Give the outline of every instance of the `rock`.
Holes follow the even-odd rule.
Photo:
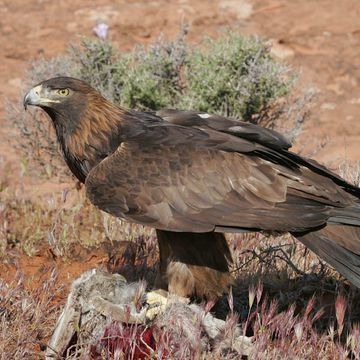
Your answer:
[[[293,57],[295,53],[292,48],[286,45],[280,40],[272,40],[271,43],[271,50],[270,50],[272,54],[280,59],[284,59],[286,58]]]

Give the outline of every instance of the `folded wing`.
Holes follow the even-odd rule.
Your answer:
[[[212,231],[217,229],[233,231],[247,229],[301,232],[324,225],[330,217],[334,208],[344,208],[356,200],[345,188],[346,182],[340,187],[320,166],[316,172],[316,165],[285,151],[288,144],[275,132],[259,131],[259,140],[255,141],[255,135],[250,135],[246,132],[231,133],[228,127],[222,131],[211,126],[189,124],[186,126],[173,119],[171,123],[150,124],[149,130],[121,144],[117,151],[105,159],[91,171],[86,180],[87,193],[91,201],[103,210],[131,221],[152,226],[158,229],[177,231],[198,232]]]

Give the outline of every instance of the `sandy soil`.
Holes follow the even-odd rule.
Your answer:
[[[78,42],[82,36],[91,36],[93,27],[100,21],[106,21],[110,26],[110,37],[122,50],[129,50],[137,43],[147,43],[162,33],[171,38],[178,31],[180,22],[185,21],[191,23],[190,40],[195,44],[204,34],[215,35],[223,28],[229,26],[236,31],[255,33],[272,40],[275,54],[302,71],[302,82],[319,90],[319,99],[312,118],[306,129],[306,138],[315,141],[320,137],[328,136],[328,146],[316,156],[321,161],[332,161],[337,158],[360,159],[360,148],[357,144],[360,131],[360,122],[358,118],[360,111],[360,59],[358,46],[360,42],[360,5],[357,0],[345,0],[338,2],[327,0],[308,1],[294,0],[224,0],[220,1],[200,0],[116,1],[100,0],[90,3],[82,0],[54,2],[49,0],[0,0],[0,42],[2,46],[2,60],[0,64],[0,98],[21,99],[21,83],[30,60],[41,56],[50,57],[63,52],[69,42]],[[6,134],[8,130],[4,125],[5,112],[1,108],[0,117],[1,130],[0,135],[1,157],[13,159],[11,149],[6,144]]]
[[[189,38],[195,45],[205,34],[214,36],[225,27],[248,34],[255,33],[272,40],[274,54],[302,71],[302,84],[319,89],[319,99],[300,139],[300,143],[310,144],[315,148],[323,138],[328,138],[327,146],[315,155],[318,160],[333,163],[340,159],[359,160],[360,156],[360,90],[360,58],[359,54],[360,34],[360,5],[358,0],[343,0],[338,2],[331,0],[224,0],[220,1],[200,0],[117,1],[101,0],[90,2],[83,0],[64,0],[60,1],[42,0],[0,0],[0,38],[1,50],[0,73],[0,101],[22,99],[22,80],[31,59],[54,56],[63,52],[69,42],[79,42],[82,36],[92,36],[92,28],[100,21],[106,21],[110,27],[110,37],[122,50],[128,50],[138,43],[149,43],[162,32],[169,38],[176,34],[182,21],[188,22],[191,26]],[[18,156],[8,143],[8,137],[11,127],[6,121],[4,106],[0,107],[0,171],[12,171],[14,179],[19,177]],[[24,259],[18,262],[19,267],[32,275],[42,273],[45,265],[43,260],[35,258],[30,262]],[[69,273],[68,279],[85,269],[72,263]],[[93,266],[94,262],[90,261],[87,266]],[[64,276],[61,281],[67,282]]]

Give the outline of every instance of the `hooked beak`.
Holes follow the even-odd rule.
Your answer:
[[[30,105],[34,105],[34,106],[42,104],[41,103],[41,96],[40,96],[42,88],[42,85],[38,85],[30,90],[25,96],[23,101],[24,109],[27,110],[27,106]]]
[[[42,85],[37,85],[28,92],[25,96],[23,102],[24,109],[27,110],[27,106],[29,105],[38,106],[49,106],[50,103],[58,103],[61,101],[54,99],[51,98],[52,96],[49,89],[45,87],[44,89]]]

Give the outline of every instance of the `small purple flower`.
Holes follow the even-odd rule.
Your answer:
[[[107,38],[109,26],[105,23],[98,23],[93,29],[93,30],[97,37],[98,37],[103,40],[104,40]]]

